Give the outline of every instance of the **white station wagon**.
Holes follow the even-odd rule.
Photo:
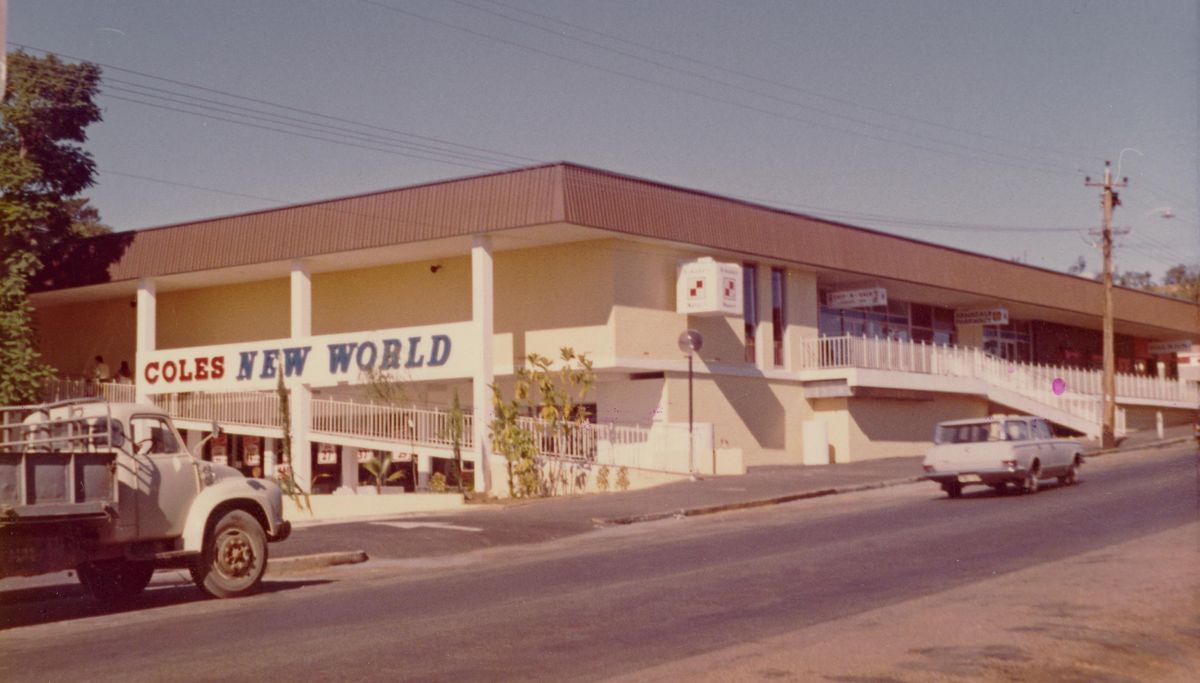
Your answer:
[[[1039,486],[1039,480],[1054,477],[1064,486],[1076,483],[1079,469],[1083,462],[1083,446],[1074,440],[1054,438],[1049,424],[1042,418],[1030,416],[995,416],[987,418],[958,420],[938,423],[934,439],[935,445],[928,451],[923,464],[926,479],[939,483],[950,498],[959,498],[965,485],[988,485],[998,492],[1004,492],[1010,482],[1018,485],[1022,493],[1035,493]]]

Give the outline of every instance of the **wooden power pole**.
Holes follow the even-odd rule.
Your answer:
[[[1127,187],[1128,179],[1124,177],[1118,184],[1112,181],[1110,161],[1105,161],[1104,181],[1100,183],[1091,182],[1090,177],[1085,178],[1085,186],[1102,188],[1103,225],[1102,230],[1103,260],[1103,287],[1104,295],[1103,318],[1103,405],[1102,448],[1111,448],[1115,446],[1116,403],[1115,398],[1115,362],[1112,288],[1113,278],[1112,246],[1113,242],[1112,217],[1113,208],[1120,205],[1119,196],[1113,189]]]

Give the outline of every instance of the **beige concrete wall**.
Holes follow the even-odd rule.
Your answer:
[[[85,376],[92,368],[92,358],[98,354],[104,357],[112,372],[116,373],[122,361],[128,361],[133,367],[136,344],[136,309],[130,305],[131,300],[128,296],[109,300],[57,305],[36,309],[34,323],[43,360],[55,368],[61,376]]]
[[[470,257],[463,257],[395,264],[373,268],[313,274],[312,279],[312,328],[315,335],[416,326],[471,320],[471,272]]]
[[[938,396],[930,400],[909,400],[866,398],[852,398],[848,400],[849,418],[849,452],[851,461],[889,457],[921,455],[931,446],[934,429],[939,421],[983,417],[988,416],[988,404],[985,398],[965,396]]]
[[[1121,407],[1126,411],[1126,429],[1130,431],[1149,430],[1154,431],[1157,427],[1157,415],[1161,410],[1164,428],[1191,424],[1193,419],[1193,411],[1178,409],[1160,409],[1151,407],[1126,405]]]
[[[982,348],[983,344],[983,325],[958,325],[956,328],[956,344],[960,346],[976,348]]]
[[[615,340],[611,321],[614,301],[613,240],[601,240],[496,253],[494,265],[495,297],[496,363],[503,364],[505,358],[520,359],[535,352],[557,359],[560,347],[571,346],[577,352],[587,352],[595,360],[612,359]],[[470,319],[469,296],[466,320]]]
[[[851,431],[850,416],[847,404],[848,398],[825,398],[811,401],[813,409],[813,420],[824,423],[827,429],[828,455],[827,461],[829,464],[851,462]]]
[[[675,312],[675,286],[679,264],[703,255],[692,251],[619,241],[613,248],[615,294],[613,310],[617,357],[621,358],[644,359],[678,359],[682,355],[676,345],[677,335],[687,329],[695,329],[704,336],[704,346],[698,357],[709,363],[729,364],[745,362],[744,321],[740,316],[701,317],[680,315]],[[787,269],[786,281],[787,355],[793,367],[797,366],[801,339],[817,336],[818,314],[817,283],[815,272]],[[770,285],[770,265],[763,263],[758,270],[760,366],[773,369]],[[728,259],[716,255],[718,261]]]
[[[694,378],[694,418],[696,422],[710,422],[714,424],[714,441],[718,448],[742,448],[744,464],[748,467],[771,464],[801,464],[801,424],[813,415],[799,384],[766,380],[759,377],[705,376]],[[688,418],[688,397],[687,378],[685,374],[667,374],[667,421],[685,423]]]
[[[275,339],[288,336],[290,315],[290,286],[287,279],[268,280],[177,291],[160,292],[157,297],[157,348],[165,349]]]

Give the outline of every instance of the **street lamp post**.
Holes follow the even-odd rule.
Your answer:
[[[692,482],[697,479],[695,466],[694,439],[693,384],[693,356],[703,347],[703,337],[698,331],[689,329],[682,333],[678,339],[678,347],[688,358],[688,411],[689,443],[689,471]]]

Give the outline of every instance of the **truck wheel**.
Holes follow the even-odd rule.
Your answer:
[[[260,586],[267,563],[267,545],[266,534],[257,520],[249,514],[240,510],[231,510],[219,519],[207,540],[200,563],[192,569],[192,576],[198,587],[216,598],[238,597],[255,592]]]
[[[962,494],[962,486],[957,482],[947,482],[942,485],[943,491],[947,494],[949,498],[960,498]]]
[[[77,567],[78,578],[84,587],[91,595],[102,603],[115,604],[132,598],[142,592],[148,584],[154,572],[154,565],[152,561],[136,561],[121,559],[115,559],[84,563]]]

